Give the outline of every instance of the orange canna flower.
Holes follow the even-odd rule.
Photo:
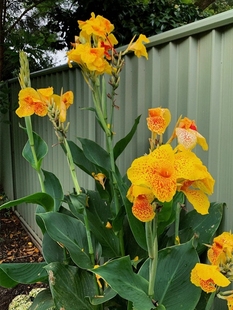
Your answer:
[[[154,218],[155,214],[154,210],[151,204],[154,199],[154,195],[150,189],[146,187],[135,185],[131,185],[127,193],[127,197],[129,201],[133,202],[132,212],[136,218],[138,218],[140,221],[145,222],[152,220]]]
[[[157,107],[159,108],[154,108],[148,109],[149,116],[147,119],[147,125],[149,130],[155,133],[160,135],[164,133],[171,120],[171,115],[169,110],[165,108],[163,108]]]
[[[230,282],[219,270],[218,266],[213,265],[209,265],[198,263],[197,263],[193,269],[191,273],[191,282],[195,285],[199,287],[201,287],[201,289],[207,293],[215,292],[217,287],[217,286],[224,287],[229,286]]]
[[[227,232],[223,232],[222,234],[214,238],[213,243],[211,247],[207,252],[208,258],[211,263],[211,264],[216,265],[224,264],[227,260],[227,259],[232,257],[233,251],[233,236],[231,233]]]
[[[30,116],[34,114],[35,114],[39,116],[45,116],[47,113],[49,100],[53,93],[53,88],[51,87],[44,89],[40,89],[36,90],[30,87],[22,89],[21,89],[19,93],[19,106],[17,110],[16,109],[16,113],[19,117],[23,117]]]
[[[148,38],[145,35],[141,34],[140,34],[138,39],[134,42],[131,41],[126,51],[130,50],[135,52],[133,53],[139,58],[143,56],[147,59],[148,59],[148,56],[146,48],[144,44],[142,43],[148,43],[150,42]]]
[[[132,211],[133,215],[138,219],[143,222],[148,222],[152,220],[155,216],[155,213],[153,208],[146,195],[140,195],[136,197],[133,204]]]
[[[178,143],[182,145],[186,148],[189,149],[193,149],[198,143],[203,149],[204,150],[208,150],[208,145],[204,137],[197,131],[197,127],[194,120],[190,120],[190,119],[186,117],[182,119],[181,119],[177,127],[176,127],[174,135],[178,138]]]

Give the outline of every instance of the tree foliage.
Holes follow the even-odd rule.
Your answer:
[[[52,64],[52,59],[48,52],[55,50],[54,42],[58,42],[55,47],[59,49],[59,42],[58,35],[50,30],[47,26],[48,11],[55,5],[59,4],[62,0],[51,1],[53,0],[19,0],[15,1],[9,0],[1,0],[0,3],[0,80],[5,80],[12,77],[12,73],[19,67],[18,60],[18,51],[24,49],[28,54],[30,58],[30,65],[33,71],[36,70],[47,67]]]
[[[148,36],[151,36],[156,34],[197,20],[206,17],[206,13],[198,9],[194,3],[185,3],[180,0],[140,0],[136,1],[128,0],[115,0],[113,5],[107,0],[81,0],[73,2],[73,10],[67,11],[60,7],[54,7],[51,11],[49,26],[51,28],[56,32],[60,31],[66,42],[67,46],[74,41],[74,37],[79,32],[78,27],[77,20],[85,20],[90,18],[91,12],[94,12],[107,18],[114,24],[115,28],[114,32],[119,41],[120,45],[126,44],[131,40],[132,36],[142,33]]]
[[[24,49],[29,56],[31,72],[51,66],[54,62],[51,52],[66,48],[70,48],[70,43],[74,41],[74,38],[79,32],[77,20],[85,20],[90,18],[91,12],[102,15],[110,20],[115,26],[115,34],[119,41],[119,45],[127,44],[131,40],[132,36],[141,33],[150,36],[166,31],[232,8],[233,0],[158,0],[115,0],[114,4],[108,0],[0,0],[0,81],[8,79],[12,77],[19,66],[18,61],[18,54],[19,50]]]

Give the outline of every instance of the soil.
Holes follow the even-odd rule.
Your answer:
[[[43,261],[43,257],[39,250],[33,243],[30,237],[26,231],[22,226],[20,221],[16,215],[12,210],[1,210],[0,213],[0,263],[18,263],[39,262]],[[8,310],[8,307],[14,297],[21,294],[27,294],[34,288],[38,288],[45,287],[45,284],[41,283],[37,283],[30,285],[24,284],[20,284],[13,288],[7,289],[0,286],[0,310]]]

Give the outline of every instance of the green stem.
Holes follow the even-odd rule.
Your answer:
[[[157,229],[157,216],[155,216],[155,217],[152,221],[148,222],[145,224],[146,234],[147,245],[148,249],[149,261],[149,279],[148,296],[152,298],[153,298],[154,294],[154,289],[156,276],[158,260],[158,250]]]
[[[213,305],[216,294],[216,292],[215,292],[211,293],[211,294],[206,305],[205,310],[211,310]]]
[[[112,133],[111,129],[112,127],[112,123],[108,124],[107,113],[106,100],[102,97],[106,96],[105,91],[104,82],[102,79],[102,91],[101,93],[99,80],[95,80],[97,81],[93,84],[93,99],[97,116],[100,123],[105,133],[106,138],[107,150],[109,154],[111,168],[110,175],[110,179],[112,187],[113,197],[115,209],[117,215],[120,209],[120,208],[118,196],[119,193],[117,181],[115,175],[116,175],[115,162],[113,148],[112,137]],[[118,237],[119,235],[120,247],[121,255],[124,256],[125,254],[123,235],[123,230],[120,230]],[[112,109],[114,108],[113,106]]]
[[[67,138],[63,138],[63,141],[66,153],[68,163],[71,175],[73,182],[77,195],[79,195],[81,192],[81,188],[80,188],[76,173],[75,166],[69,145],[66,139]]]
[[[100,92],[99,79],[93,86],[93,92],[92,90],[93,99],[95,106],[97,116],[100,123],[104,131],[108,137],[112,135],[108,124],[107,123],[106,115],[105,114],[106,112],[103,114],[101,107],[101,100],[102,96]]]
[[[184,203],[184,195],[181,191],[179,194],[181,195],[181,199],[177,202],[176,206],[175,221],[175,235],[174,244],[176,245],[180,244],[179,231],[180,217],[181,207]]]
[[[174,244],[176,245],[180,244],[179,231],[180,215],[181,209],[179,201],[176,206],[175,221],[175,235]]]
[[[77,195],[78,195],[81,193],[81,189],[78,181],[76,172],[75,167],[75,163],[74,165],[73,159],[69,145],[66,139],[66,138],[63,137],[63,145],[64,145],[68,163],[71,175],[73,182]],[[84,221],[86,232],[87,240],[88,244],[88,248],[91,259],[92,264],[95,265],[94,252],[94,250],[92,242],[91,233],[88,219],[87,214],[85,208],[84,210]]]
[[[34,162],[34,167],[37,173],[39,180],[42,192],[45,192],[45,190],[43,178],[43,174],[41,169],[40,166],[36,153],[35,149],[35,145],[34,140],[32,128],[31,118],[30,116],[26,116],[25,119],[26,129],[28,137],[30,148],[31,146],[31,150]]]

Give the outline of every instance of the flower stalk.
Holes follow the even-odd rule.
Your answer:
[[[179,229],[180,219],[180,215],[182,208],[182,207],[184,204],[184,194],[182,193],[180,193],[181,197],[180,201],[177,202],[175,212],[175,236],[174,243],[175,245],[179,245],[180,244]]]
[[[145,223],[145,227],[147,246],[148,250],[149,262],[149,277],[148,296],[151,298],[155,297],[154,296],[154,288],[155,284],[157,267],[158,261],[158,249],[157,228],[157,216],[155,216],[153,220]]]
[[[26,128],[28,139],[32,154],[34,162],[33,166],[37,172],[37,173],[39,180],[40,185],[42,192],[45,192],[44,182],[43,179],[43,175],[36,153],[34,140],[32,127],[31,118],[30,116],[24,116]],[[20,51],[20,59],[19,57],[20,63],[20,65],[19,82],[22,90],[28,87],[31,87],[29,64],[26,53],[22,51]]]
[[[26,131],[27,131],[28,139],[32,154],[34,162],[33,168],[34,167],[37,173],[41,189],[42,192],[46,192],[45,189],[43,178],[43,174],[41,169],[40,164],[38,160],[35,148],[35,146],[33,134],[31,121],[31,117],[29,116],[27,116],[23,119],[25,119]]]

